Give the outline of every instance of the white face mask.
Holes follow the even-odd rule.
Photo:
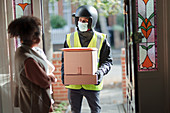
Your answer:
[[[83,23],[78,21],[78,27],[80,31],[84,32],[88,30],[88,23]]]

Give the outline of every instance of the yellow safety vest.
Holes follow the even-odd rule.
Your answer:
[[[106,38],[106,34],[98,33],[99,32],[94,32],[94,34],[88,46],[90,48],[97,48],[98,50],[98,59],[100,59],[100,54],[101,48],[103,44],[104,39]],[[74,33],[67,34],[67,38],[66,41],[67,39],[67,43],[69,47],[69,48],[74,47],[81,47],[80,41],[79,39],[78,32],[74,32]],[[103,87],[103,81],[98,85],[89,84],[91,85],[71,85],[65,86],[66,88],[73,89],[79,89],[83,88],[87,90],[93,90],[98,91],[102,89]]]

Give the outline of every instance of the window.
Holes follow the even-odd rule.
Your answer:
[[[14,0],[14,12],[15,18],[18,18],[24,15],[32,15],[33,14],[32,7],[32,0]]]
[[[143,35],[142,42],[138,44],[138,71],[148,71],[157,70],[157,39],[156,22],[156,0],[137,0],[137,8],[136,6],[137,12],[137,22],[138,32],[139,32]]]

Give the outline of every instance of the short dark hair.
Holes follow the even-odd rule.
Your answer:
[[[29,46],[33,45],[33,44],[41,42],[40,41],[40,37],[39,39],[40,33],[40,27],[38,26],[41,26],[41,23],[39,18],[32,16],[23,16],[21,17],[16,19],[11,22],[8,27],[8,32],[11,36],[12,37],[18,37],[19,35],[20,40],[25,44]],[[34,40],[35,42],[32,41]]]

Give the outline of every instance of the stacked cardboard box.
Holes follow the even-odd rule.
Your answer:
[[[65,85],[74,85],[91,84],[97,84],[97,75],[96,77],[95,73],[97,70],[97,49],[95,48],[66,48],[62,49],[64,52],[64,81]]]

